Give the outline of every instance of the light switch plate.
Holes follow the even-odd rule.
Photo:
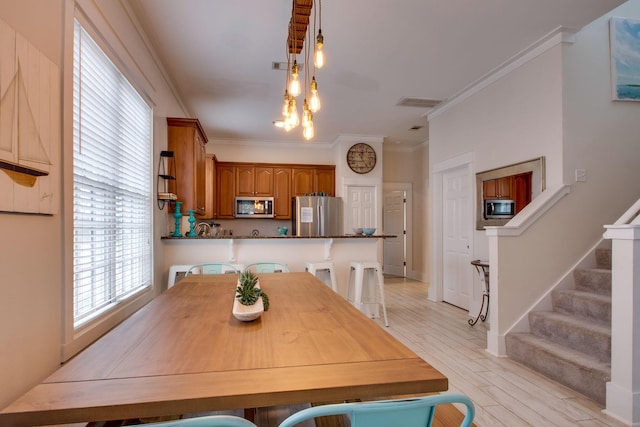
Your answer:
[[[578,182],[586,182],[587,180],[587,170],[585,169],[576,169],[575,172],[575,181]]]

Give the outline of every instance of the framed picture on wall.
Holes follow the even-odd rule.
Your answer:
[[[640,101],[640,20],[614,17],[610,21],[610,43],[611,59],[612,81],[612,94],[613,100],[630,101]]]
[[[60,80],[58,67],[23,36],[0,19],[0,57],[2,61],[0,75],[0,212],[39,214],[51,215],[58,213],[60,176]]]

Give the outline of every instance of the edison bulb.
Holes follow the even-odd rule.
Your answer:
[[[303,137],[307,140],[309,140],[313,138],[314,136],[314,129],[312,121],[311,123],[310,121],[309,125],[304,128],[303,133]]]
[[[289,113],[287,122],[292,128],[297,127],[300,123],[299,115],[298,115],[296,102],[295,98],[291,98],[289,106]]]
[[[299,68],[295,60],[292,69],[291,76],[291,80],[289,86],[289,92],[291,96],[296,97],[301,93],[301,87],[298,76],[299,74]]]
[[[314,61],[315,67],[319,69],[323,67],[325,62],[324,54],[323,49],[323,36],[320,28],[318,32],[315,49],[314,57]]]
[[[311,85],[311,94],[309,103],[309,107],[310,111],[314,113],[320,110],[321,106],[320,98],[319,97],[315,77],[313,77]]]

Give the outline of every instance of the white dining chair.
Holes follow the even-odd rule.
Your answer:
[[[174,286],[179,280],[185,276],[187,272],[193,265],[172,265],[169,270],[169,274],[167,288],[168,289]]]
[[[351,427],[386,427],[391,426],[414,427],[427,427],[432,425],[437,405],[452,403],[463,404],[466,408],[465,417],[459,426],[464,427],[471,427],[475,414],[475,407],[469,398],[461,394],[445,393],[445,394],[425,396],[425,397],[379,401],[330,404],[315,406],[302,410],[291,415],[282,422],[278,427],[293,427],[304,421],[318,417],[336,415],[349,415]]]
[[[234,265],[226,263],[206,263],[194,265],[187,271],[186,276],[194,274],[237,274],[241,272],[241,269]]]
[[[252,271],[256,273],[263,273],[286,272],[290,272],[289,268],[286,263],[274,262],[259,262],[246,265],[244,269],[246,271]]]

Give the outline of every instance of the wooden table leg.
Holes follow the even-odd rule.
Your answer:
[[[256,408],[245,408],[244,411],[244,418],[251,422],[255,423],[256,417],[256,412],[257,412]]]

